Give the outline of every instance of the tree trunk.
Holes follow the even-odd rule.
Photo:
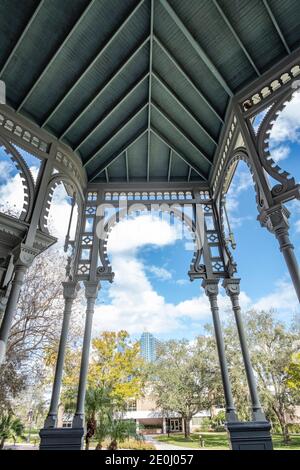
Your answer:
[[[0,442],[0,450],[3,450],[5,441],[5,438],[2,438]]]
[[[277,416],[282,432],[283,437],[283,441],[286,445],[287,444],[290,442],[290,436],[288,428],[288,425],[286,421],[286,417],[284,412],[282,412],[278,411],[273,408]]]
[[[190,438],[190,423],[189,419],[185,417],[184,420],[184,434],[186,439]]]
[[[280,420],[280,424],[282,431],[283,437],[283,441],[286,445],[287,444],[290,442],[290,436],[288,428],[288,424],[284,421],[286,420],[284,418],[281,422]]]
[[[117,448],[117,442],[114,438],[114,441],[113,439],[107,449],[108,450],[117,450],[118,446]]]

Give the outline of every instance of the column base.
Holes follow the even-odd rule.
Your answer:
[[[59,428],[45,429],[45,428],[40,430],[40,450],[82,450],[84,443],[84,428]]]
[[[57,421],[57,415],[48,414],[44,423],[44,429],[52,429],[56,427]]]
[[[261,421],[259,422],[243,422],[227,423],[227,430],[229,435],[231,447],[232,450],[273,450],[273,445],[270,431],[271,427],[270,423],[267,421]]]

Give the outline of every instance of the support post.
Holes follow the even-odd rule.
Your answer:
[[[87,300],[86,317],[84,336],[81,361],[79,384],[77,399],[77,404],[72,426],[74,428],[84,428],[84,409],[86,388],[88,369],[91,338],[94,309],[95,303],[100,285],[99,281],[84,281],[85,289],[85,296]]]
[[[4,363],[9,334],[12,326],[13,320],[16,310],[19,297],[24,280],[25,274],[28,268],[32,263],[38,251],[23,244],[21,244],[14,253],[14,257],[16,260],[13,279],[9,296],[0,329],[0,364]]]
[[[261,406],[258,394],[255,377],[252,366],[243,323],[241,314],[241,310],[239,302],[240,286],[240,279],[231,278],[229,279],[224,279],[223,286],[231,301],[232,307],[234,313],[243,359],[251,399],[253,420],[256,421],[266,421],[266,418]]]
[[[236,412],[234,404],[228,370],[228,368],[225,351],[225,345],[222,330],[219,314],[218,301],[217,303],[218,289],[218,279],[203,279],[202,285],[209,300],[213,319],[217,348],[223,385],[226,407],[226,416],[227,422],[236,422],[237,420]]]
[[[62,282],[63,288],[63,294],[65,302],[62,327],[59,346],[52,392],[50,407],[49,412],[45,421],[44,429],[55,428],[57,425],[57,417],[63,372],[67,341],[69,327],[73,302],[76,297],[78,289],[78,285],[77,281]]]
[[[275,235],[279,243],[280,250],[283,255],[293,283],[299,301],[300,303],[300,272],[298,263],[294,251],[294,247],[289,238],[289,225],[288,220],[290,213],[285,206],[281,205],[274,206],[261,212],[258,218],[262,226],[267,228],[272,233]]]

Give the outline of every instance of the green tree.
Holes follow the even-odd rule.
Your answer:
[[[195,414],[201,410],[211,405],[211,401],[215,395],[215,390],[214,369],[210,368],[209,360],[207,360],[206,341],[206,337],[198,337],[196,344],[191,344],[187,341],[183,340],[177,341],[173,340],[162,343],[159,349],[157,359],[151,368],[153,388],[156,396],[156,401],[157,407],[161,408],[167,416],[175,412],[181,416],[184,422],[184,430],[186,439],[190,436],[190,421]]]
[[[292,355],[290,363],[288,366],[287,371],[287,384],[290,389],[296,393],[296,395],[300,397],[300,353],[296,353]]]
[[[0,418],[0,450],[3,450],[4,446],[6,440],[11,439],[15,440],[19,437],[23,437],[24,431],[24,427],[19,418],[16,418],[13,413],[9,411],[10,412],[3,413]]]
[[[289,330],[287,326],[275,320],[273,311],[251,311],[244,314],[244,320],[252,363],[256,375],[259,392],[263,407],[268,417],[274,424],[279,423],[285,443],[289,441],[288,420],[294,416],[295,406],[299,399],[289,385],[289,369],[292,355],[299,351],[300,342],[299,335]],[[234,389],[236,402],[239,407],[246,407],[249,401],[240,349],[234,322],[229,322],[225,329],[226,344],[230,344],[228,357],[231,371],[238,379]]]
[[[132,398],[137,399],[142,393],[146,378],[144,362],[140,355],[139,343],[131,341],[128,333],[124,330],[117,332],[104,332],[92,341],[91,361],[89,367],[87,392],[85,405],[86,409],[87,423],[86,448],[88,449],[91,438],[95,435],[98,441],[98,448],[102,448],[102,441],[111,432],[115,413],[124,411],[127,401]],[[71,410],[75,406],[77,380],[79,373],[81,352],[79,349],[67,352],[64,382],[64,391],[61,399],[66,409]]]

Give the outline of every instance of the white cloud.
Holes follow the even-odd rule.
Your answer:
[[[253,308],[259,310],[264,310],[275,309],[279,313],[283,315],[290,315],[295,312],[299,310],[299,302],[296,295],[293,285],[285,280],[280,280],[276,283],[274,291],[261,298],[253,304]]]
[[[288,140],[292,142],[300,142],[300,93],[298,92],[294,94],[293,99],[288,103],[284,109],[279,115],[274,124],[271,131],[270,137],[270,141],[271,145],[276,145],[279,143],[284,142]]]
[[[175,281],[175,283],[182,286],[182,285],[186,285],[188,282],[188,280],[186,279],[179,279]]]
[[[175,242],[177,238],[177,234],[175,228],[168,223],[167,221],[161,220],[157,217],[150,215],[141,215],[133,219],[124,220],[118,223],[111,231],[108,241],[108,251],[112,253],[119,253],[134,252],[139,248],[145,245],[152,245],[163,246],[171,244]]]
[[[271,153],[272,158],[276,163],[280,161],[284,160],[289,156],[290,152],[290,147],[286,145],[282,145],[272,149],[270,153]]]
[[[172,279],[172,275],[171,272],[166,269],[162,267],[151,265],[153,266],[148,266],[146,267],[147,271],[153,274],[159,279],[164,280],[168,280]]]

